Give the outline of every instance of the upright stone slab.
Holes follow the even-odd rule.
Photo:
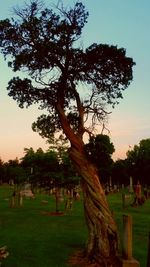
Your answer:
[[[120,261],[119,266],[116,267],[140,267],[140,265],[138,261],[137,261],[133,258],[130,260],[125,260],[121,258],[120,257]]]
[[[112,190],[112,177],[110,175],[109,182],[109,186],[111,192]]]
[[[129,190],[130,193],[133,193],[133,179],[130,175],[130,179]]]
[[[21,207],[23,204],[23,197],[21,193],[22,192],[19,192],[18,197],[18,205]]]
[[[15,196],[12,196],[10,200],[10,207],[13,208],[15,207]]]
[[[147,261],[147,267],[150,267],[150,232],[149,234],[148,247]]]
[[[132,255],[132,217],[128,215],[123,215],[123,240],[122,253],[122,257],[120,257],[120,266],[118,267],[140,267],[140,266],[139,262],[134,259]]]
[[[124,259],[130,260],[132,257],[132,217],[128,215],[123,215],[123,227],[124,231],[123,236],[123,242],[122,255]]]

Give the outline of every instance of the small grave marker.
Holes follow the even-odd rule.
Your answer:
[[[123,215],[123,240],[122,253],[122,257],[120,259],[120,265],[117,267],[140,267],[140,265],[138,261],[133,258],[132,253],[132,217],[128,215]]]
[[[150,267],[150,231],[149,233],[149,237],[148,244],[148,248],[147,261],[147,267]]]
[[[132,196],[132,194],[127,194],[123,193],[122,196],[122,206],[124,209],[127,205],[131,204]]]

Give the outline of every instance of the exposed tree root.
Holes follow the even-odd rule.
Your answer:
[[[93,259],[94,260],[91,260],[88,258],[86,256],[84,252],[85,251],[79,250],[77,250],[70,258],[68,262],[68,266],[73,267],[119,267],[119,263],[117,258],[110,260],[106,262],[102,261],[104,260],[99,260],[99,262],[97,262]]]

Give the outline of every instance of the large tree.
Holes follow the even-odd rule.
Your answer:
[[[113,218],[106,199],[97,170],[93,164],[87,159],[84,146],[83,137],[86,132],[90,134],[97,123],[101,123],[105,120],[107,113],[107,104],[114,106],[122,96],[122,92],[127,88],[132,80],[132,68],[134,64],[132,58],[127,57],[125,49],[111,45],[94,43],[85,49],[80,46],[79,38],[81,37],[82,31],[88,17],[88,13],[81,2],[76,2],[73,8],[66,8],[61,4],[54,9],[44,8],[39,1],[31,1],[22,8],[15,8],[16,17],[0,21],[0,42],[1,50],[8,62],[8,66],[14,71],[25,71],[22,73],[29,75],[23,78],[15,77],[10,80],[7,88],[9,96],[13,97],[21,108],[30,106],[34,103],[38,103],[41,109],[45,109],[47,114],[39,117],[37,123],[34,127],[41,135],[49,138],[62,129],[70,143],[70,147],[69,154],[82,178],[82,185],[84,201],[85,216],[89,232],[89,236],[86,249],[86,255],[105,266],[112,266],[113,258],[116,256],[118,248],[118,236],[116,224]]]

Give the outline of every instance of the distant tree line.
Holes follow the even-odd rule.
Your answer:
[[[20,161],[16,158],[7,162],[0,161],[0,183],[11,183],[20,184],[26,182],[30,182],[33,186],[50,187],[54,184],[58,186],[66,186],[70,188],[79,183],[80,179],[71,161],[68,156],[67,147],[61,143],[50,148],[45,152],[40,148],[35,151],[31,148],[24,148],[24,157]],[[128,150],[126,159],[119,159],[113,162],[112,155],[115,150],[114,146],[108,135],[99,134],[99,135],[91,137],[89,141],[85,146],[86,153],[90,160],[97,168],[103,184],[104,186],[109,180],[111,176],[113,184],[120,185],[122,184],[127,185],[129,184],[129,177],[132,176],[135,185],[139,180],[142,185],[150,185],[150,139],[141,140],[139,145],[135,145],[132,149]]]
[[[66,186],[70,188],[76,186],[74,185],[79,184],[80,177],[77,174],[69,158],[65,148],[62,146],[61,152],[53,148],[45,152],[40,148],[35,151],[31,148],[25,148],[24,150],[25,154],[23,158],[19,161],[17,158],[4,163],[1,159],[0,162],[0,180],[1,184],[6,183],[13,184],[17,184],[17,185],[25,183],[31,183],[32,187],[37,186],[41,187],[48,188],[56,186],[64,187]]]
[[[101,178],[103,183],[104,184],[108,183],[111,176],[113,184],[119,185],[123,184],[127,186],[129,183],[129,177],[132,176],[135,185],[139,180],[141,184],[146,185],[150,185],[150,138],[148,139],[141,140],[138,145],[136,145],[132,148],[127,151],[125,159],[119,159],[114,162],[112,158],[112,154],[114,153],[115,149],[113,144],[110,140],[109,136],[101,134],[91,138],[89,142],[86,146],[89,157],[92,162],[96,164]]]

